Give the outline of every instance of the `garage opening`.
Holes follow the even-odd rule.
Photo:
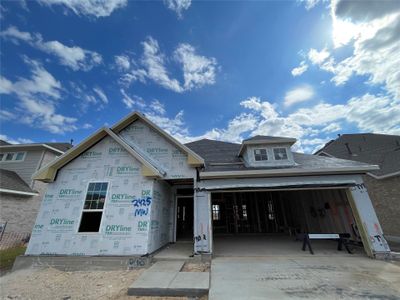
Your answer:
[[[237,254],[260,255],[292,253],[305,254],[301,251],[302,241],[294,242],[300,233],[348,233],[355,244],[360,244],[361,240],[346,194],[345,189],[317,189],[315,190],[290,190],[268,191],[222,192],[212,192],[212,215],[214,246],[214,255],[221,255]],[[313,242],[317,253],[336,252],[337,242],[327,240]]]

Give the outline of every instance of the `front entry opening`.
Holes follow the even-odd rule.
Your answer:
[[[353,242],[360,243],[361,239],[344,189],[317,189],[313,190],[252,191],[240,192],[218,192],[212,193],[211,215],[213,224],[214,254],[219,256],[223,252],[238,252],[250,255],[254,249],[254,255],[263,254],[268,255],[272,254],[293,253],[302,254],[300,243],[295,242],[297,234],[304,233],[349,233]],[[329,250],[336,251],[334,244],[326,248]],[[328,243],[332,241],[322,241],[321,243]]]
[[[183,197],[177,197],[177,224],[176,237],[177,241],[193,241],[193,222],[194,216],[193,197],[189,196]]]

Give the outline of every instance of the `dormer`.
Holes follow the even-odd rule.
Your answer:
[[[239,153],[239,157],[242,157],[245,163],[249,167],[283,167],[294,166],[295,164],[291,150],[291,146],[297,141],[293,138],[265,136],[257,135],[257,136],[244,140],[243,141]]]

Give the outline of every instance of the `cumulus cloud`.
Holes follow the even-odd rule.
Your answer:
[[[319,51],[313,48],[309,50],[308,54],[308,58],[313,64],[317,64],[319,65],[323,63],[330,55],[326,48],[323,49]]]
[[[196,55],[194,47],[188,44],[180,44],[175,51],[174,55],[177,61],[182,64],[184,80],[183,88],[186,90],[189,90],[193,88],[198,88],[208,84],[211,85],[215,83],[215,79],[216,69],[217,63],[215,58],[208,58],[204,56]]]
[[[336,85],[344,85],[354,76],[363,76],[367,78],[366,85],[382,86],[393,99],[400,99],[400,1],[383,1],[379,2],[373,1],[350,1],[334,0],[331,4],[331,12],[333,32],[332,33],[334,48],[329,50],[325,48],[319,51],[311,47],[307,56],[311,63],[332,74],[331,81]],[[346,45],[352,51],[351,55],[340,59],[336,59],[335,50]]]
[[[179,81],[175,79],[170,77],[169,73],[166,68],[165,63],[165,55],[161,52],[157,41],[151,37],[149,37],[142,43],[143,47],[143,52],[142,63],[146,70],[146,77],[147,77],[162,86],[173,91],[182,93],[183,89],[180,85]]]
[[[118,55],[114,57],[115,63],[118,69],[122,71],[126,71],[130,69],[130,65],[131,66],[129,57],[126,55]]]
[[[291,90],[286,93],[284,100],[284,107],[288,107],[294,104],[307,101],[311,99],[314,95],[314,91],[312,87],[308,85],[304,85]]]
[[[31,68],[31,74],[30,78],[20,78],[14,82],[3,77],[1,81],[3,86],[0,90],[0,94],[13,94],[19,99],[17,116],[11,112],[10,118],[13,114],[13,119],[17,120],[30,126],[44,129],[52,133],[63,133],[76,130],[76,118],[64,116],[56,112],[56,106],[61,97],[62,88],[61,83],[57,80],[37,61],[28,59],[26,56],[24,60]]]
[[[302,61],[298,67],[292,69],[291,73],[293,77],[299,76],[305,72],[307,71],[308,67],[308,66],[305,61]]]
[[[65,45],[58,41],[44,41],[42,37],[39,33],[34,33],[24,32],[13,26],[11,26],[0,33],[3,38],[12,40],[12,41],[17,43],[21,41],[28,43],[29,45],[46,53],[56,56],[61,64],[71,68],[75,71],[80,70],[87,71],[91,70],[94,66],[99,65],[102,61],[102,56],[97,52],[88,50],[75,46],[70,47]]]
[[[39,0],[39,3],[48,6],[58,5],[66,8],[70,10],[77,15],[82,16],[97,17],[105,17],[109,16],[116,10],[122,8],[126,6],[128,1],[126,0],[72,0]]]
[[[172,10],[173,11],[177,14],[178,18],[182,18],[183,14],[182,16],[183,11],[189,9],[189,8],[191,4],[191,0],[164,0],[164,2],[168,9]]]
[[[197,54],[195,48],[188,44],[179,44],[171,57],[167,57],[161,50],[157,40],[151,37],[147,37],[142,43],[143,49],[143,53],[138,63],[125,55],[116,56],[116,62],[120,71],[127,71],[120,77],[120,82],[127,85],[137,81],[144,83],[149,80],[167,89],[180,93],[193,89],[200,88],[206,85],[211,85],[215,83],[215,79],[218,66],[215,58],[211,57],[207,57]],[[175,62],[180,66],[183,74],[183,83],[172,76],[167,67],[167,62]]]

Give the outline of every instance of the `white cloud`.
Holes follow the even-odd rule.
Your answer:
[[[108,104],[108,99],[103,90],[99,87],[95,87],[94,89],[93,87],[93,90],[98,96],[104,104]]]
[[[171,58],[167,57],[160,49],[158,41],[151,37],[142,42],[143,50],[143,55],[137,64],[134,60],[130,60],[128,56],[118,56],[118,60],[117,65],[120,65],[119,70],[123,70],[128,71],[121,76],[120,82],[128,85],[136,81],[145,83],[148,79],[163,87],[178,93],[205,86],[214,84],[218,66],[215,58],[198,55],[194,47],[188,44],[179,44],[175,50]],[[181,66],[183,75],[184,82],[182,83],[171,75],[167,68],[167,62],[175,61]],[[128,66],[129,61],[129,71],[125,70]]]
[[[177,14],[178,18],[182,18],[182,12],[190,7],[191,3],[191,0],[164,0],[164,2],[168,9],[172,10],[173,11]]]
[[[304,85],[296,88],[287,92],[284,99],[284,107],[288,107],[294,104],[307,101],[311,99],[314,95],[314,91],[312,87],[308,85]]]
[[[143,109],[146,105],[144,101],[141,97],[135,95],[131,97],[131,96],[128,95],[124,89],[120,89],[120,91],[122,95],[123,96],[122,101],[125,105],[127,109],[133,109],[131,108],[137,107]]]
[[[183,89],[180,85],[179,81],[170,77],[167,70],[165,66],[165,56],[161,52],[157,41],[151,37],[149,37],[142,43],[143,47],[143,52],[142,63],[146,70],[146,76],[150,79],[162,86],[173,91],[182,93]]]
[[[345,85],[352,76],[367,76],[366,84],[373,86],[382,86],[393,99],[400,99],[400,1],[385,1],[381,2],[367,1],[368,2],[334,0],[331,4],[331,13],[333,29],[332,35],[335,48],[346,46],[353,50],[352,54],[340,60],[336,60],[334,49],[330,51],[325,48],[320,51],[311,48],[307,57],[312,63],[317,65],[323,70],[333,74],[331,81],[337,85]]]
[[[75,46],[70,47],[63,44],[58,41],[44,41],[41,35],[37,33],[32,34],[28,32],[21,32],[18,28],[11,26],[0,33],[3,38],[9,39],[15,42],[22,41],[26,42],[33,47],[49,54],[56,56],[61,64],[71,68],[75,71],[80,70],[87,71],[98,65],[102,62],[102,56],[97,52],[88,50]]]
[[[322,131],[328,133],[337,132],[342,129],[341,125],[338,123],[332,123],[326,126],[327,127],[322,128]]]
[[[21,144],[32,143],[34,142],[30,139],[24,138],[12,138],[6,135],[2,134],[0,134],[0,140],[2,140],[12,144]]]
[[[125,7],[128,1],[126,0],[39,0],[39,3],[49,6],[56,5],[60,5],[69,9],[77,15],[82,15],[92,17],[106,17],[111,15],[114,10]]]
[[[208,58],[204,56],[197,55],[195,52],[195,48],[188,44],[180,44],[175,51],[174,55],[177,61],[181,63],[183,68],[184,84],[183,86],[185,90],[189,90],[193,88],[198,88],[203,86],[207,84],[211,85],[215,83],[216,69],[217,64],[215,58]]]
[[[309,50],[308,54],[308,58],[313,64],[317,64],[319,65],[323,63],[330,55],[330,54],[326,48],[325,48],[320,51],[317,50],[312,48],[312,49]]]
[[[293,69],[292,69],[291,73],[293,77],[299,76],[305,72],[307,71],[308,67],[308,66],[305,61],[303,61],[299,64],[301,65],[297,67]]]
[[[129,57],[126,55],[118,55],[114,57],[115,63],[118,69],[122,71],[126,71],[130,69],[130,65],[131,66]]]
[[[165,114],[166,111],[164,106],[160,101],[156,100],[155,100],[151,102],[150,107],[152,110],[160,114]]]
[[[24,61],[31,67],[31,78],[20,78],[14,82],[4,78],[3,82],[7,82],[6,89],[2,88],[0,92],[4,94],[15,94],[20,101],[18,104],[19,108],[17,111],[18,115],[14,119],[33,127],[38,127],[53,133],[63,133],[76,130],[77,128],[75,124],[77,120],[76,118],[64,116],[60,114],[56,113],[56,106],[57,102],[61,97],[61,92],[62,88],[61,83],[54,78],[39,62],[24,57]]]
[[[3,109],[0,112],[0,119],[1,121],[12,120],[16,118],[17,116],[13,113],[9,111],[7,111]]]
[[[305,8],[308,10],[309,10],[315,7],[318,3],[323,2],[320,0],[298,0],[298,2],[303,3],[304,3]]]

